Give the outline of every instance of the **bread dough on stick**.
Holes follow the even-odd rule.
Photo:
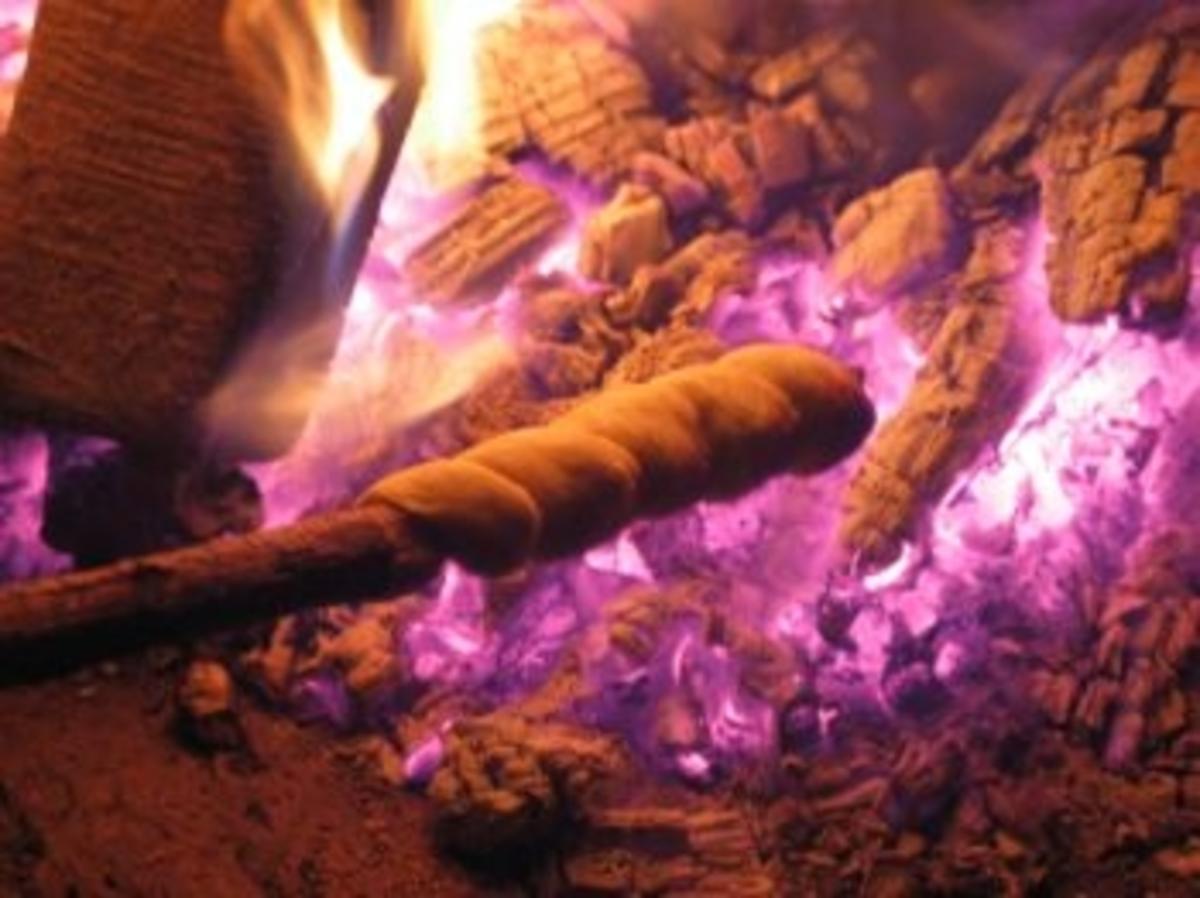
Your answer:
[[[753,373],[715,367],[690,376],[687,369],[663,380],[662,389],[672,389],[684,396],[697,410],[699,428],[709,449],[712,466],[704,497],[718,499],[740,495],[762,480],[762,471],[786,467],[791,452],[799,441],[798,426],[800,416],[780,389]]]
[[[640,513],[652,516],[675,512],[693,503],[705,490],[710,477],[710,452],[697,425],[697,411],[686,397],[676,391],[645,390],[640,386],[612,388],[566,414],[564,422],[614,442],[623,447],[639,461],[640,473],[637,489],[637,505]]]
[[[537,504],[527,491],[517,483],[484,467],[463,459],[435,461],[413,467],[390,476],[375,484],[363,499],[367,502],[384,502],[415,520],[419,532],[428,538],[430,546],[482,575],[498,575],[522,565],[534,554],[542,528],[542,517]]]
[[[798,346],[755,344],[730,352],[715,363],[718,367],[756,374],[783,390],[800,416],[801,432],[793,448],[792,470],[804,474],[818,473],[845,459],[859,447],[873,428],[875,421],[873,406],[863,390],[862,373],[817,350]]]
[[[633,518],[639,473],[637,461],[628,451],[613,442],[563,422],[555,425],[520,430],[483,442],[461,457],[488,469],[523,487],[539,506],[543,525],[535,553],[540,558],[554,558],[575,554],[611,536]]]

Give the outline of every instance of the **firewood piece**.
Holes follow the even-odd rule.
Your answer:
[[[313,664],[315,669],[338,669],[351,694],[361,699],[381,696],[386,690],[397,685],[400,680],[400,669],[395,646],[397,627],[400,616],[395,607],[384,605],[364,608],[355,621],[348,622],[342,630],[333,635],[320,635]]]
[[[753,229],[761,225],[766,214],[765,186],[760,172],[751,164],[736,138],[731,136],[711,150],[708,162],[711,179],[722,196],[729,211],[735,221],[745,228]]]
[[[1025,236],[1022,230],[1002,222],[977,232],[974,250],[961,275],[951,279],[963,295],[943,321],[904,405],[880,430],[847,491],[841,537],[845,546],[868,562],[887,561],[897,553],[901,541],[912,536],[926,509],[942,495],[958,472],[990,441],[1003,434],[1027,390],[1036,368],[1029,356],[1031,349],[1023,337],[1016,279]]]
[[[635,181],[653,189],[663,196],[673,214],[677,216],[688,215],[704,207],[710,199],[710,192],[706,184],[670,159],[655,153],[638,153],[632,160],[632,175]]]
[[[1169,63],[1171,52],[1170,42],[1161,36],[1147,40],[1137,45],[1120,60],[1112,82],[1103,93],[1103,112],[1110,114],[1123,109],[1141,107],[1150,97],[1156,83]]]
[[[915,288],[944,274],[953,262],[958,243],[958,227],[949,188],[937,168],[925,168],[908,173],[882,189],[866,195],[848,206],[838,219],[834,231],[835,246],[834,273],[839,282],[862,292],[873,302],[883,301],[903,291]]]
[[[1189,112],[1181,118],[1177,124],[1170,154],[1163,161],[1163,185],[1167,188],[1181,191],[1192,197],[1200,195],[1200,112]]]
[[[821,67],[818,80],[821,96],[833,107],[849,114],[862,115],[870,111],[875,102],[871,80],[872,70],[878,65],[878,54],[872,45],[862,40],[855,40],[845,47],[829,63]]]
[[[621,188],[610,202],[599,210],[586,224],[580,253],[579,270],[585,277],[610,283],[627,284],[641,266],[657,263],[672,249],[672,241],[666,205],[658,195],[644,187],[626,184]]]
[[[1189,109],[1200,109],[1200,45],[1188,49],[1181,53],[1172,74],[1171,85],[1166,97],[1166,104],[1170,107]]]
[[[716,184],[716,178],[710,156],[714,147],[735,135],[737,129],[731,121],[721,116],[707,116],[693,119],[668,129],[663,138],[665,154],[684,169],[707,183]]]
[[[905,745],[896,761],[888,785],[884,816],[894,828],[936,833],[944,826],[955,807],[964,785],[967,759],[961,747],[947,738],[930,745],[913,739]]]
[[[45,0],[40,6],[27,70],[0,163],[0,412],[152,446],[191,444],[199,432],[233,456],[268,456],[282,450],[300,430],[306,411],[300,403],[265,443],[238,428],[267,418],[282,372],[324,366],[335,349],[341,305],[348,297],[419,87],[411,71],[387,111],[389,134],[361,205],[348,211],[351,232],[338,235],[325,199],[295,152],[278,110],[261,102],[254,80],[236,67],[225,40],[226,3],[142,0]],[[210,421],[203,406],[215,386],[266,328],[279,356],[268,381],[249,383],[239,400],[243,416],[234,421]],[[295,357],[297,332],[306,335],[304,359]]]
[[[817,79],[823,66],[836,56],[851,37],[847,32],[823,31],[802,44],[764,63],[752,75],[751,86],[755,93],[764,99],[774,101],[786,100]]]
[[[875,418],[856,373],[820,352],[797,347],[749,346],[732,352],[716,363],[688,368],[644,385],[610,390],[594,401],[608,413],[590,421],[586,402],[578,413],[484,443],[456,459],[408,469],[378,483],[356,508],[314,518],[276,531],[222,539],[195,547],[123,562],[97,570],[15,585],[0,592],[0,662],[21,671],[59,656],[34,650],[60,639],[73,649],[105,650],[111,644],[96,637],[151,638],[278,616],[297,608],[393,595],[420,585],[436,573],[446,554],[489,571],[581,549],[588,540],[601,539],[640,515],[662,513],[702,499],[725,498],[794,467],[807,472],[834,463],[863,441]],[[627,436],[602,424],[611,418],[637,424]],[[642,433],[675,433],[674,443],[642,439]],[[705,479],[696,478],[699,463],[708,465]],[[465,489],[460,478],[467,473],[475,478]],[[498,478],[473,470],[472,465],[484,467]]]
[[[521,279],[516,309],[519,337],[516,345],[521,369],[540,397],[557,398],[575,397],[598,387],[615,360],[626,353],[634,339],[626,329],[615,327],[604,309],[603,297],[592,290],[582,288],[557,274],[547,277],[537,276]]]
[[[606,305],[613,320],[620,325],[633,325],[650,330],[656,329],[673,316],[694,319],[704,304],[701,295],[715,296],[740,286],[753,277],[755,267],[750,239],[743,232],[731,231],[725,233],[701,235],[658,265],[639,270],[628,290],[609,299]],[[681,312],[685,307],[691,311]]]
[[[1085,673],[1081,696],[1073,714],[1076,726],[1102,738],[1104,764],[1112,770],[1126,770],[1150,747],[1175,737],[1187,722],[1188,708],[1179,706],[1179,692],[1190,673],[1200,629],[1200,609],[1193,594],[1200,565],[1196,562],[1200,533],[1196,528],[1167,528],[1147,538],[1132,554],[1125,577],[1106,593],[1099,617],[1092,661]]]
[[[809,131],[812,141],[814,165],[818,174],[827,177],[833,177],[845,174],[857,162],[858,152],[848,138],[847,134],[823,109],[814,91],[801,96],[785,108],[785,115]]]
[[[555,194],[547,188],[516,177],[509,177],[487,187],[409,258],[405,272],[416,294],[426,301],[441,303],[465,300],[499,287],[505,276],[544,245],[568,221],[567,209]]]
[[[1030,676],[1030,693],[1035,704],[1053,725],[1063,727],[1070,721],[1073,708],[1079,692],[1079,679],[1070,673],[1039,671]]]
[[[230,710],[233,704],[234,688],[233,681],[227,669],[221,663],[210,660],[196,660],[191,663],[185,673],[178,691],[178,700],[182,709],[193,718],[200,718],[222,713]]]
[[[765,187],[769,190],[776,190],[792,187],[805,181],[812,173],[809,133],[804,126],[778,109],[754,108],[750,118],[750,137],[756,166],[761,175]]]
[[[586,12],[563,5],[530,5],[521,15],[489,27],[481,35],[480,63],[486,74],[483,100],[486,142],[493,153],[509,153],[527,143],[539,148],[551,161],[571,169],[592,183],[606,187],[628,172],[631,161],[638,152],[652,148],[661,125],[654,112],[650,84],[633,57],[610,42]]]
[[[252,753],[249,740],[235,708],[234,682],[229,672],[221,663],[211,660],[194,660],[185,672],[177,690],[175,719],[173,728],[178,739],[187,749],[209,756],[224,752]]]
[[[456,855],[469,862],[516,866],[536,860],[577,817],[585,794],[614,771],[621,752],[610,738],[567,725],[528,720],[511,712],[460,722],[448,735],[445,762],[431,783],[430,794],[438,810],[438,834]]]
[[[1068,102],[1060,102],[1041,150],[1046,221],[1052,236],[1047,262],[1052,309],[1066,321],[1093,321],[1112,314],[1139,325],[1175,322],[1184,314],[1190,285],[1188,208],[1200,193],[1197,142],[1200,137],[1200,116],[1187,110],[1200,42],[1195,33],[1146,39],[1121,52],[1108,75],[1078,89]]]

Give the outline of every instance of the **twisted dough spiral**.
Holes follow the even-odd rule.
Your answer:
[[[607,390],[547,425],[514,431],[483,443],[454,458],[424,464],[392,475],[373,486],[362,501],[387,504],[415,521],[433,548],[478,572],[494,576],[530,561],[572,555],[613,535],[637,517],[669,514],[697,501],[734,497],[789,469],[810,473],[832,466],[858,448],[874,424],[874,413],[855,372],[816,350],[790,346],[756,345],[733,351],[714,363],[686,368],[644,384]]]

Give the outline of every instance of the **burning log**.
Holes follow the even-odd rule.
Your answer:
[[[1084,680],[1070,719],[1077,729],[1102,743],[1105,765],[1115,770],[1131,770],[1148,748],[1169,743],[1186,728],[1190,713],[1185,690],[1197,659],[1196,646],[1200,630],[1200,605],[1197,601],[1200,568],[1195,561],[1200,535],[1194,528],[1170,528],[1150,539],[1135,552],[1127,576],[1107,595],[1096,622],[1096,639],[1090,663],[1073,671]],[[1037,679],[1044,682],[1049,674],[1042,671]]]
[[[701,235],[658,265],[641,268],[636,274],[628,290],[610,300],[608,307],[614,321],[650,330],[659,328],[666,324],[693,324],[702,320],[719,296],[727,292],[752,289],[757,271],[752,242],[746,235],[736,231]]]
[[[627,284],[640,267],[660,262],[671,251],[673,239],[669,227],[666,203],[655,193],[644,187],[626,185],[619,190],[611,202],[596,213],[585,228],[579,266],[581,274],[598,281]]]
[[[632,164],[632,173],[634,180],[657,191],[664,199],[673,215],[683,217],[702,209],[710,201],[710,191],[707,185],[667,157],[648,152],[635,155]]]
[[[732,498],[783,471],[816,472],[836,463],[861,444],[874,420],[855,373],[818,352],[799,348],[759,346],[735,351],[714,364],[688,368],[641,386],[609,390],[546,426],[516,432],[485,442],[453,459],[418,466],[379,482],[358,506],[268,533],[233,537],[186,549],[128,561],[100,569],[14,586],[0,593],[0,641],[6,661],[20,671],[50,659],[37,648],[48,642],[104,650],[96,635],[136,639],[277,616],[301,607],[394,595],[426,582],[448,557],[482,573],[501,574],[538,559],[572,554],[609,537],[640,515],[667,514],[698,500]]]
[[[525,379],[533,385],[540,396],[565,398],[579,396],[597,387],[616,359],[629,351],[633,338],[612,324],[600,299],[593,291],[582,290],[561,278],[532,277],[521,285],[518,314],[522,335],[517,346]]]
[[[348,297],[417,94],[420,79],[407,63],[391,96],[381,89],[379,152],[369,159],[344,160],[363,180],[355,185],[321,183],[280,112],[288,98],[276,96],[234,39],[239,3],[45,0],[41,3],[27,71],[0,163],[0,413],[158,447],[195,444],[198,436],[224,444],[230,455],[270,455],[290,443],[308,411],[277,414],[277,390],[322,373],[337,340],[342,302]],[[317,36],[269,52],[296,54],[297,89],[336,105]],[[217,384],[241,376],[236,399],[211,416],[204,405]],[[256,338],[269,329],[269,353]],[[260,51],[251,37],[244,51]]]

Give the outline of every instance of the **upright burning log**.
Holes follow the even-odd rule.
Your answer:
[[[338,0],[289,0],[272,13],[289,23],[289,33],[263,34],[263,6],[254,0],[195,3],[184,0],[42,0],[28,70],[0,158],[0,414],[103,434],[145,445],[178,445],[213,439],[235,456],[271,454],[287,444],[305,418],[305,403],[279,403],[279,392],[310,384],[332,352],[339,329],[338,313],[354,280],[416,98],[419,76],[412,62],[391,60],[395,81],[379,93],[375,152],[356,156],[360,143],[347,146],[331,184],[312,158],[327,162],[332,130],[344,124],[329,54],[368,44],[361,37],[395,15],[395,34],[405,31],[406,0],[374,4],[371,19],[354,20]],[[294,112],[263,72],[286,72],[286,90],[314,104],[317,132],[296,141]],[[204,407],[217,384],[232,378],[237,389],[211,410]],[[347,44],[334,48],[321,42],[331,32]],[[272,353],[256,342],[269,330]],[[363,138],[376,124],[364,118]]]

